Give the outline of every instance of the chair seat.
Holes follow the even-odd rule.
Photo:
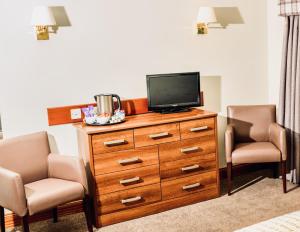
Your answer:
[[[33,182],[25,185],[25,191],[27,200],[27,204],[28,210],[30,215],[49,209],[51,209],[59,205],[67,203],[73,201],[83,199],[84,195],[84,190],[83,186],[79,183],[65,180],[52,178],[47,178],[49,179],[44,179],[39,181]]]
[[[255,142],[251,143],[240,143],[235,145],[235,149],[232,153],[232,163],[235,164],[254,163],[275,162],[280,162],[281,160],[281,154],[280,150],[275,147],[272,143],[268,142]]]

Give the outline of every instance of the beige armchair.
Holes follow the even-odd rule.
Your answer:
[[[64,156],[50,153],[47,132],[40,132],[28,135],[0,141],[0,210],[1,232],[5,232],[4,212],[4,208],[9,209],[22,218],[23,228],[24,232],[29,232],[28,216],[47,210],[51,209],[53,214],[53,221],[57,223],[57,206],[74,201],[83,200],[85,214],[89,231],[92,231],[92,224],[90,210],[90,200],[88,196],[87,180],[82,160],[76,157]]]
[[[285,129],[280,126],[276,123],[276,107],[273,105],[259,105],[257,106],[228,106],[227,110],[228,122],[227,128],[225,134],[225,148],[227,164],[228,196],[231,194],[232,186],[232,165],[251,163],[273,163],[277,162],[281,163],[281,170],[283,182],[283,190],[286,194],[286,160],[287,156],[286,145],[286,134]]]

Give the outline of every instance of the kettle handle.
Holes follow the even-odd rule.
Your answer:
[[[115,94],[112,94],[113,99],[115,97],[116,98],[118,103],[118,107],[117,110],[121,110],[121,106],[122,108],[121,104],[121,100],[119,96]]]
[[[94,98],[97,103],[97,97],[101,95],[95,95]]]

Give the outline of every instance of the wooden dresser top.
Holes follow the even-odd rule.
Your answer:
[[[198,109],[194,108],[188,112],[174,113],[170,114],[150,113],[136,115],[128,116],[126,117],[126,121],[122,123],[109,126],[87,126],[83,123],[77,123],[73,125],[78,129],[81,130],[87,134],[103,133],[127,129],[137,128],[141,127],[150,126],[168,123],[184,121],[218,116],[216,113]]]

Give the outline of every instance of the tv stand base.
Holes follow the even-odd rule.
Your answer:
[[[188,108],[185,107],[181,108],[173,108],[165,109],[158,111],[159,113],[164,114],[178,113],[183,112],[187,112],[191,111],[191,108]]]

